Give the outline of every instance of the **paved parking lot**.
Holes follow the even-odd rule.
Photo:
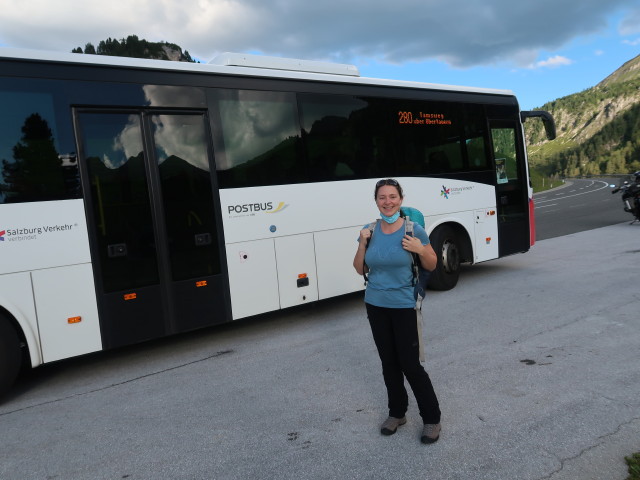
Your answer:
[[[412,398],[406,425],[390,438],[379,435],[379,424],[386,416],[386,398],[378,359],[359,294],[241,322],[39,368],[22,380],[13,394],[0,405],[0,476],[3,480],[48,479],[413,479],[626,479],[624,456],[640,450],[640,295],[637,270],[640,259],[640,227],[623,224],[538,242],[531,252],[467,268],[455,291],[429,293],[425,315],[426,365],[440,399],[444,419],[441,441],[429,446],[420,443],[420,418]]]

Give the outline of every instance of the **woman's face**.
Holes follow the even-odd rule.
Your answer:
[[[397,188],[391,185],[383,185],[378,189],[376,199],[376,204],[382,214],[386,216],[392,216],[399,210],[402,204],[402,199]]]

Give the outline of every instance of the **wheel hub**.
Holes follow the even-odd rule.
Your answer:
[[[459,252],[457,247],[455,243],[450,240],[444,240],[442,248],[442,262],[443,268],[446,273],[453,273],[457,271],[459,267],[460,263],[459,256]]]

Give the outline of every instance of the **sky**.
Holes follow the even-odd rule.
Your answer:
[[[353,64],[359,68],[361,76],[511,90],[518,96],[521,109],[527,110],[594,86],[626,62],[640,54],[640,0],[326,0],[315,2],[303,0],[105,0],[100,2],[84,0],[0,0],[0,46],[64,52],[109,38],[121,39],[133,34],[152,42],[164,41],[177,44],[204,64],[221,52],[237,52]]]

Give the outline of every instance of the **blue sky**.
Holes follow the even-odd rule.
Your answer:
[[[361,75],[379,77],[481,87],[507,89],[516,92],[522,110],[533,109],[561,97],[582,91],[594,86],[625,63],[640,54],[640,19],[636,28],[621,31],[621,23],[624,17],[620,12],[606,16],[606,27],[597,32],[576,36],[559,48],[552,50],[541,49],[535,62],[524,66],[497,64],[476,65],[465,68],[459,68],[438,60],[429,60],[422,62],[408,62],[397,65],[375,62],[359,64]]]
[[[629,60],[640,54],[640,0],[395,0],[389,3],[378,0],[325,0],[318,2],[303,0],[231,0],[110,0],[106,3],[81,0],[0,0],[0,46],[68,52],[76,47],[110,38],[120,39],[132,34],[150,41],[166,41],[178,44],[193,56],[205,62],[222,52],[230,51],[356,64],[363,76],[514,90],[523,109],[531,109],[558,98],[592,87]]]

